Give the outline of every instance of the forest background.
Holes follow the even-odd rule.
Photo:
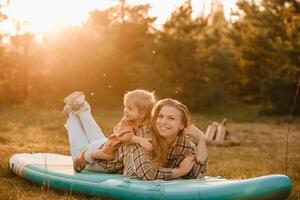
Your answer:
[[[184,3],[174,11],[169,19],[161,27],[155,26],[156,18],[149,15],[150,5],[128,5],[125,0],[119,0],[116,5],[106,10],[95,10],[91,12],[87,21],[81,25],[38,34],[24,31],[24,25],[16,22],[15,27],[19,31],[17,35],[0,33],[0,199],[12,200],[47,199],[108,199],[75,194],[71,191],[54,191],[45,186],[38,186],[20,178],[9,169],[7,163],[12,154],[34,152],[49,152],[70,155],[68,138],[64,125],[67,117],[62,114],[63,98],[75,90],[83,91],[93,110],[93,114],[103,130],[108,136],[122,115],[122,99],[125,92],[138,88],[154,91],[158,98],[172,97],[181,101],[189,107],[193,122],[204,131],[212,121],[220,122],[224,118],[228,119],[226,129],[240,141],[240,146],[224,147],[208,145],[209,159],[208,176],[222,176],[229,179],[243,179],[272,174],[284,174],[289,176],[293,184],[292,192],[288,199],[300,199],[300,106],[299,102],[300,72],[300,0],[260,0],[262,1],[238,0],[238,11],[225,19],[222,4],[215,3],[209,15],[201,13],[195,18],[190,0]],[[8,17],[2,10],[8,5],[0,4],[0,24],[5,23]]]
[[[253,1],[241,1],[237,3],[239,11],[232,14],[236,20],[225,19],[221,4],[215,6],[207,17],[203,14],[196,17],[192,17],[192,7],[188,0],[174,11],[169,19],[159,28],[154,26],[155,17],[150,17],[148,13],[150,6],[146,5],[129,6],[122,0],[120,4],[103,11],[96,10],[90,13],[89,19],[82,26],[65,28],[55,33],[43,33],[43,42],[36,42],[35,35],[28,32],[16,35],[10,35],[10,43],[1,43],[0,50],[0,97],[1,105],[30,104],[38,102],[47,105],[60,103],[64,96],[75,90],[80,90],[85,92],[89,101],[99,105],[119,105],[125,92],[132,89],[139,88],[155,91],[158,97],[170,97],[178,99],[186,104],[194,111],[205,111],[220,106],[236,106],[242,104],[252,105],[260,114],[289,114],[295,98],[295,94],[300,75],[300,2],[295,0],[263,0],[259,5]],[[297,103],[292,114],[300,114],[300,107]],[[1,12],[0,23],[5,21],[7,16]],[[7,35],[1,34],[3,40]]]

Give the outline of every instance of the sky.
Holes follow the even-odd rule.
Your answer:
[[[3,32],[11,33],[15,32],[15,21],[22,21],[26,23],[27,31],[34,33],[45,32],[49,31],[68,25],[79,25],[85,21],[89,17],[89,12],[96,9],[103,10],[119,2],[116,0],[10,0],[10,5],[1,9],[4,12],[8,14],[10,20],[0,26],[0,31]],[[185,0],[128,0],[125,2],[129,5],[133,5],[147,3],[151,5],[150,15],[158,17],[155,23],[158,27],[165,22],[165,20],[169,18],[173,10],[184,3]],[[205,8],[205,14],[208,14],[210,10],[210,5],[212,0],[191,0],[194,12],[193,15],[196,16]],[[235,5],[237,0],[221,0],[224,6],[225,16],[229,18],[231,9],[236,9]],[[4,5],[8,0],[0,0],[0,4]]]
[[[173,10],[174,10],[185,2],[185,0],[129,0],[128,2],[132,4],[137,4],[142,1],[147,3],[151,3],[149,4],[152,5],[152,9],[150,10],[150,14],[154,16],[159,16],[157,20],[158,20],[158,24],[162,24],[169,17]],[[199,14],[203,11],[203,7],[205,10],[205,15],[209,14],[210,10],[211,0],[192,0],[191,2],[192,4],[194,15],[195,16]],[[231,8],[233,9],[237,9],[236,4],[237,0],[220,0],[224,6],[224,10],[226,18],[230,18],[230,12]]]

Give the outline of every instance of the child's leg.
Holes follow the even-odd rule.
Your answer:
[[[103,138],[99,140],[97,140],[93,142],[88,145],[84,154],[85,159],[91,164],[95,162],[95,161],[92,157],[91,155],[92,153],[97,151],[101,145],[102,145],[107,142],[107,138]]]
[[[69,142],[71,154],[73,161],[77,158],[79,157],[81,151],[85,148],[86,148],[89,143],[87,137],[86,133],[84,131],[80,121],[78,117],[71,114],[69,114],[69,116],[67,120],[67,129],[69,140]]]
[[[101,129],[93,117],[91,113],[91,109],[90,108],[88,109],[78,113],[78,116],[87,135],[87,136],[89,143],[100,140],[106,138]]]

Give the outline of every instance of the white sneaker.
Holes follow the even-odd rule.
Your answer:
[[[68,116],[71,112],[74,112],[78,110],[84,106],[85,104],[85,97],[83,92],[80,92],[76,91],[72,93],[71,94],[64,98],[64,103],[66,104],[62,112]]]
[[[81,92],[75,91],[69,95],[68,96],[64,98],[63,102],[66,104],[71,104],[71,103],[74,98],[75,97]]]
[[[73,96],[70,101],[71,104],[69,105],[71,105],[73,110],[76,110],[80,109],[83,105],[84,107],[85,101],[86,103],[85,98],[85,96],[83,92],[79,92]]]
[[[67,104],[64,106],[63,113],[67,115],[72,112],[72,108],[71,105]]]
[[[74,115],[78,115],[80,113],[89,109],[90,109],[90,106],[85,100],[84,103],[80,104],[79,107],[76,108],[78,109],[74,109],[73,107],[73,113]]]

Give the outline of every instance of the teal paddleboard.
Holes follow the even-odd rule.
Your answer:
[[[70,190],[74,192],[83,193],[90,195],[111,197],[119,199],[159,200],[165,199],[176,200],[220,200],[243,199],[250,200],[259,199],[263,200],[270,199],[278,200],[287,198],[291,191],[292,184],[289,178],[284,175],[270,175],[241,180],[232,180],[215,177],[207,177],[204,179],[180,179],[168,181],[157,180],[153,181],[144,181],[133,177],[129,177],[117,174],[110,174],[86,171],[79,173],[74,172],[72,165],[72,160],[70,156],[47,153],[36,153],[32,154],[16,154],[11,157],[9,161],[10,168],[19,176],[35,183],[57,189],[66,190]]]

